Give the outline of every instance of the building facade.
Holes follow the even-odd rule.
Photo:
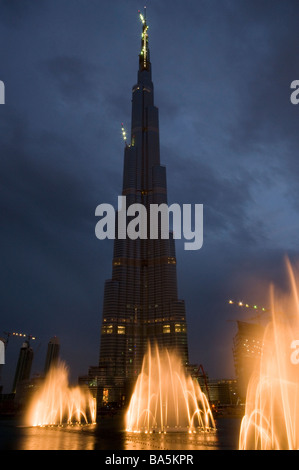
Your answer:
[[[243,403],[245,402],[247,389],[250,378],[255,369],[259,363],[262,354],[264,343],[264,327],[258,324],[250,323],[241,321],[237,321],[238,330],[233,341],[233,351],[235,370],[238,386],[238,393]]]
[[[13,385],[12,393],[16,393],[19,387],[22,386],[28,382],[30,378],[32,364],[34,355],[33,350],[30,346],[29,341],[25,341],[21,347],[17,364]]]
[[[44,371],[44,375],[48,375],[47,374],[51,368],[56,366],[58,362],[59,358],[60,348],[60,344],[59,340],[56,336],[51,338],[48,344],[46,357]]]
[[[98,402],[103,403],[121,403],[127,401],[133,385],[139,374],[144,356],[150,343],[169,350],[175,350],[180,356],[184,364],[188,364],[187,326],[184,300],[178,299],[175,245],[171,230],[165,235],[160,221],[157,227],[157,238],[150,239],[151,220],[150,215],[152,205],[167,204],[166,168],[160,164],[159,123],[158,109],[154,103],[154,92],[148,40],[148,26],[145,18],[140,14],[143,25],[137,82],[132,90],[132,102],[131,133],[129,142],[125,141],[122,196],[126,196],[126,209],[133,204],[141,204],[146,208],[147,218],[140,223],[144,225],[138,231],[144,230],[142,237],[131,239],[122,233],[118,233],[117,214],[116,221],[116,235],[112,266],[112,278],[105,283],[100,347],[99,364],[97,370]],[[126,215],[126,227],[134,219]]]

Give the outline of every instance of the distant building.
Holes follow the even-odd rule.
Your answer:
[[[234,357],[235,371],[238,384],[238,392],[241,400],[245,401],[247,388],[251,376],[261,356],[263,345],[264,329],[261,325],[238,321],[237,323],[238,329],[237,333],[234,338],[233,353]]]
[[[52,367],[56,365],[57,365],[59,357],[60,349],[60,344],[59,340],[56,336],[52,338],[51,338],[48,344],[47,353],[45,362],[44,373],[46,375],[50,369]]]
[[[17,366],[14,379],[12,393],[16,393],[18,387],[28,381],[29,381],[30,377],[32,364],[34,355],[33,350],[30,346],[28,339],[23,344],[20,350]]]
[[[238,396],[237,379],[210,379],[208,382],[210,401],[210,403],[216,406],[223,405],[238,405]]]
[[[88,371],[88,375],[80,376],[78,380],[78,383],[80,387],[88,389],[92,395],[97,401],[97,403],[101,402],[101,405],[107,405],[108,403],[109,389],[107,388],[102,389],[101,387],[103,374],[105,373],[105,368],[97,366],[91,366]],[[120,401],[117,405],[121,404]],[[111,405],[111,400],[110,403]]]
[[[15,394],[13,393],[9,393],[11,394],[0,394],[0,416],[5,416],[14,415],[16,408]]]
[[[206,396],[211,406],[212,405],[234,405],[238,404],[237,379],[210,379],[208,375],[204,370],[202,365],[191,364],[186,368],[191,377],[199,383],[201,390]]]

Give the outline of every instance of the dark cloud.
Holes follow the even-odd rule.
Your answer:
[[[0,0],[1,16],[1,21],[5,24],[11,27],[17,27],[24,20],[29,18],[31,19],[33,15],[38,14],[43,10],[45,5],[45,1],[41,0],[37,2],[33,0],[29,0],[25,2],[18,0]]]
[[[78,57],[59,56],[49,60],[47,64],[47,70],[64,97],[73,100],[78,104],[82,101],[88,100],[93,101],[96,97],[96,81],[95,76],[97,71],[95,67],[87,62]]]

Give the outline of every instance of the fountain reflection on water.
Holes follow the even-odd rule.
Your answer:
[[[241,424],[239,444],[239,449],[246,450],[250,449],[271,450],[299,450],[299,365],[293,360],[294,354],[294,345],[299,339],[299,285],[293,268],[287,259],[287,265],[291,287],[291,294],[286,298],[277,299],[277,294],[271,289],[271,302],[272,318],[270,323],[266,326],[263,351],[257,371],[252,375],[247,391],[245,415]]]
[[[215,430],[215,424],[209,404],[197,381],[193,380],[191,376],[186,374],[180,359],[176,355],[165,350],[159,351],[158,346],[153,349],[149,346],[148,351],[144,358],[141,372],[137,380],[126,416],[126,429],[130,432],[158,433],[187,431],[192,434],[199,430],[208,432]]]
[[[68,370],[65,364],[61,362],[55,367],[50,370],[46,377],[44,382],[40,388],[34,395],[29,406],[26,418],[26,424],[30,426],[42,426],[70,424],[76,423],[81,424],[95,423],[96,419],[96,401],[88,391],[83,390],[79,387],[69,387]]]

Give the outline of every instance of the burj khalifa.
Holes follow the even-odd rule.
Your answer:
[[[97,377],[98,399],[101,403],[125,403],[141,369],[143,358],[149,344],[155,344],[162,349],[175,350],[184,364],[188,365],[187,327],[184,301],[178,298],[175,245],[174,238],[170,230],[168,239],[159,232],[159,236],[153,240],[149,237],[133,239],[126,237],[115,237],[111,279],[105,281],[100,344],[99,364],[97,368]],[[160,162],[159,121],[158,109],[154,103],[154,86],[152,80],[152,70],[149,47],[149,28],[146,16],[140,13],[142,32],[137,81],[132,90],[132,109],[130,138],[125,142],[123,166],[123,179],[122,196],[126,196],[126,205],[141,204],[148,210],[153,205],[167,204],[166,168]],[[151,222],[148,218],[146,226],[148,232]]]

